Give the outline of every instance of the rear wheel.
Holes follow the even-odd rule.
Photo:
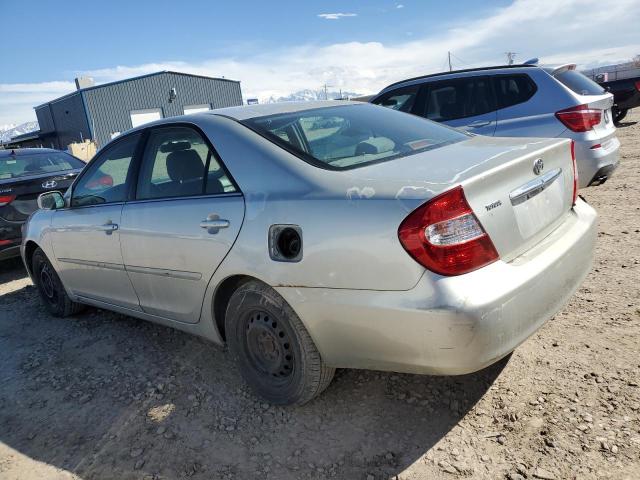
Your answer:
[[[32,269],[34,281],[42,299],[45,305],[52,315],[59,317],[65,317],[77,313],[83,309],[85,305],[71,301],[68,296],[55,270],[42,250],[43,249],[37,248],[34,253],[32,259]]]
[[[306,329],[296,314],[280,295],[268,286],[258,281],[252,281],[243,285],[234,292],[228,304],[225,322],[225,329],[230,352],[239,366],[242,375],[249,386],[260,396],[272,403],[281,405],[304,404],[322,392],[330,383],[336,370],[326,366]]]

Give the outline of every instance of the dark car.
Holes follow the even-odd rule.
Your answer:
[[[614,96],[614,104],[612,108],[613,121],[617,124],[623,120],[627,114],[629,110],[640,106],[640,77],[611,80],[606,80],[605,74],[600,74],[595,77],[595,81],[599,84]]]
[[[11,150],[0,150],[0,261],[18,255],[21,238],[21,226],[33,211],[37,209],[37,198],[39,194],[52,190],[66,190],[76,176],[84,168],[85,163],[65,152],[42,148],[26,148]]]

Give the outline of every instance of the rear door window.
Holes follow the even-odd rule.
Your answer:
[[[200,134],[192,128],[180,126],[176,127],[163,127],[152,130],[148,138],[138,180],[136,192],[136,199],[146,199],[180,197],[210,194],[232,193],[237,191],[211,149]]]
[[[414,107],[420,87],[419,85],[412,85],[414,86],[403,87],[386,93],[372,103],[390,108],[396,110],[408,113],[411,113]]]
[[[422,115],[429,119],[438,122],[478,116],[495,110],[493,95],[488,77],[471,77],[460,79],[430,83],[427,95],[426,110]]]
[[[599,85],[579,72],[572,70],[566,70],[554,75],[553,76],[564,85],[579,95],[601,95],[606,91]]]
[[[535,84],[528,75],[521,74],[519,75],[501,75],[495,76],[493,80],[495,89],[497,108],[500,109],[526,102],[534,95],[537,89]]]

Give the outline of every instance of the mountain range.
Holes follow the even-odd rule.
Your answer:
[[[37,121],[32,122],[26,122],[19,125],[10,124],[6,125],[0,125],[0,143],[9,141],[13,137],[38,130],[39,126]]]
[[[361,94],[344,91],[328,91],[320,90],[304,89],[288,95],[277,97],[271,96],[267,98],[260,99],[261,103],[271,103],[297,101],[315,101],[329,99],[329,100],[336,99],[346,99],[361,96]]]

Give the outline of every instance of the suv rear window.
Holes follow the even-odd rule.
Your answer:
[[[574,92],[580,95],[602,95],[605,91],[602,87],[579,72],[572,70],[566,70],[554,75],[555,78]]]
[[[4,179],[51,173],[83,168],[85,165],[83,162],[68,154],[63,152],[44,152],[26,155],[10,155],[0,158],[0,179]]]
[[[326,169],[341,170],[389,160],[435,148],[466,139],[466,134],[415,116],[369,104],[347,105],[342,106],[324,107],[296,112],[252,118],[241,122],[248,127],[275,143],[313,165]]]

